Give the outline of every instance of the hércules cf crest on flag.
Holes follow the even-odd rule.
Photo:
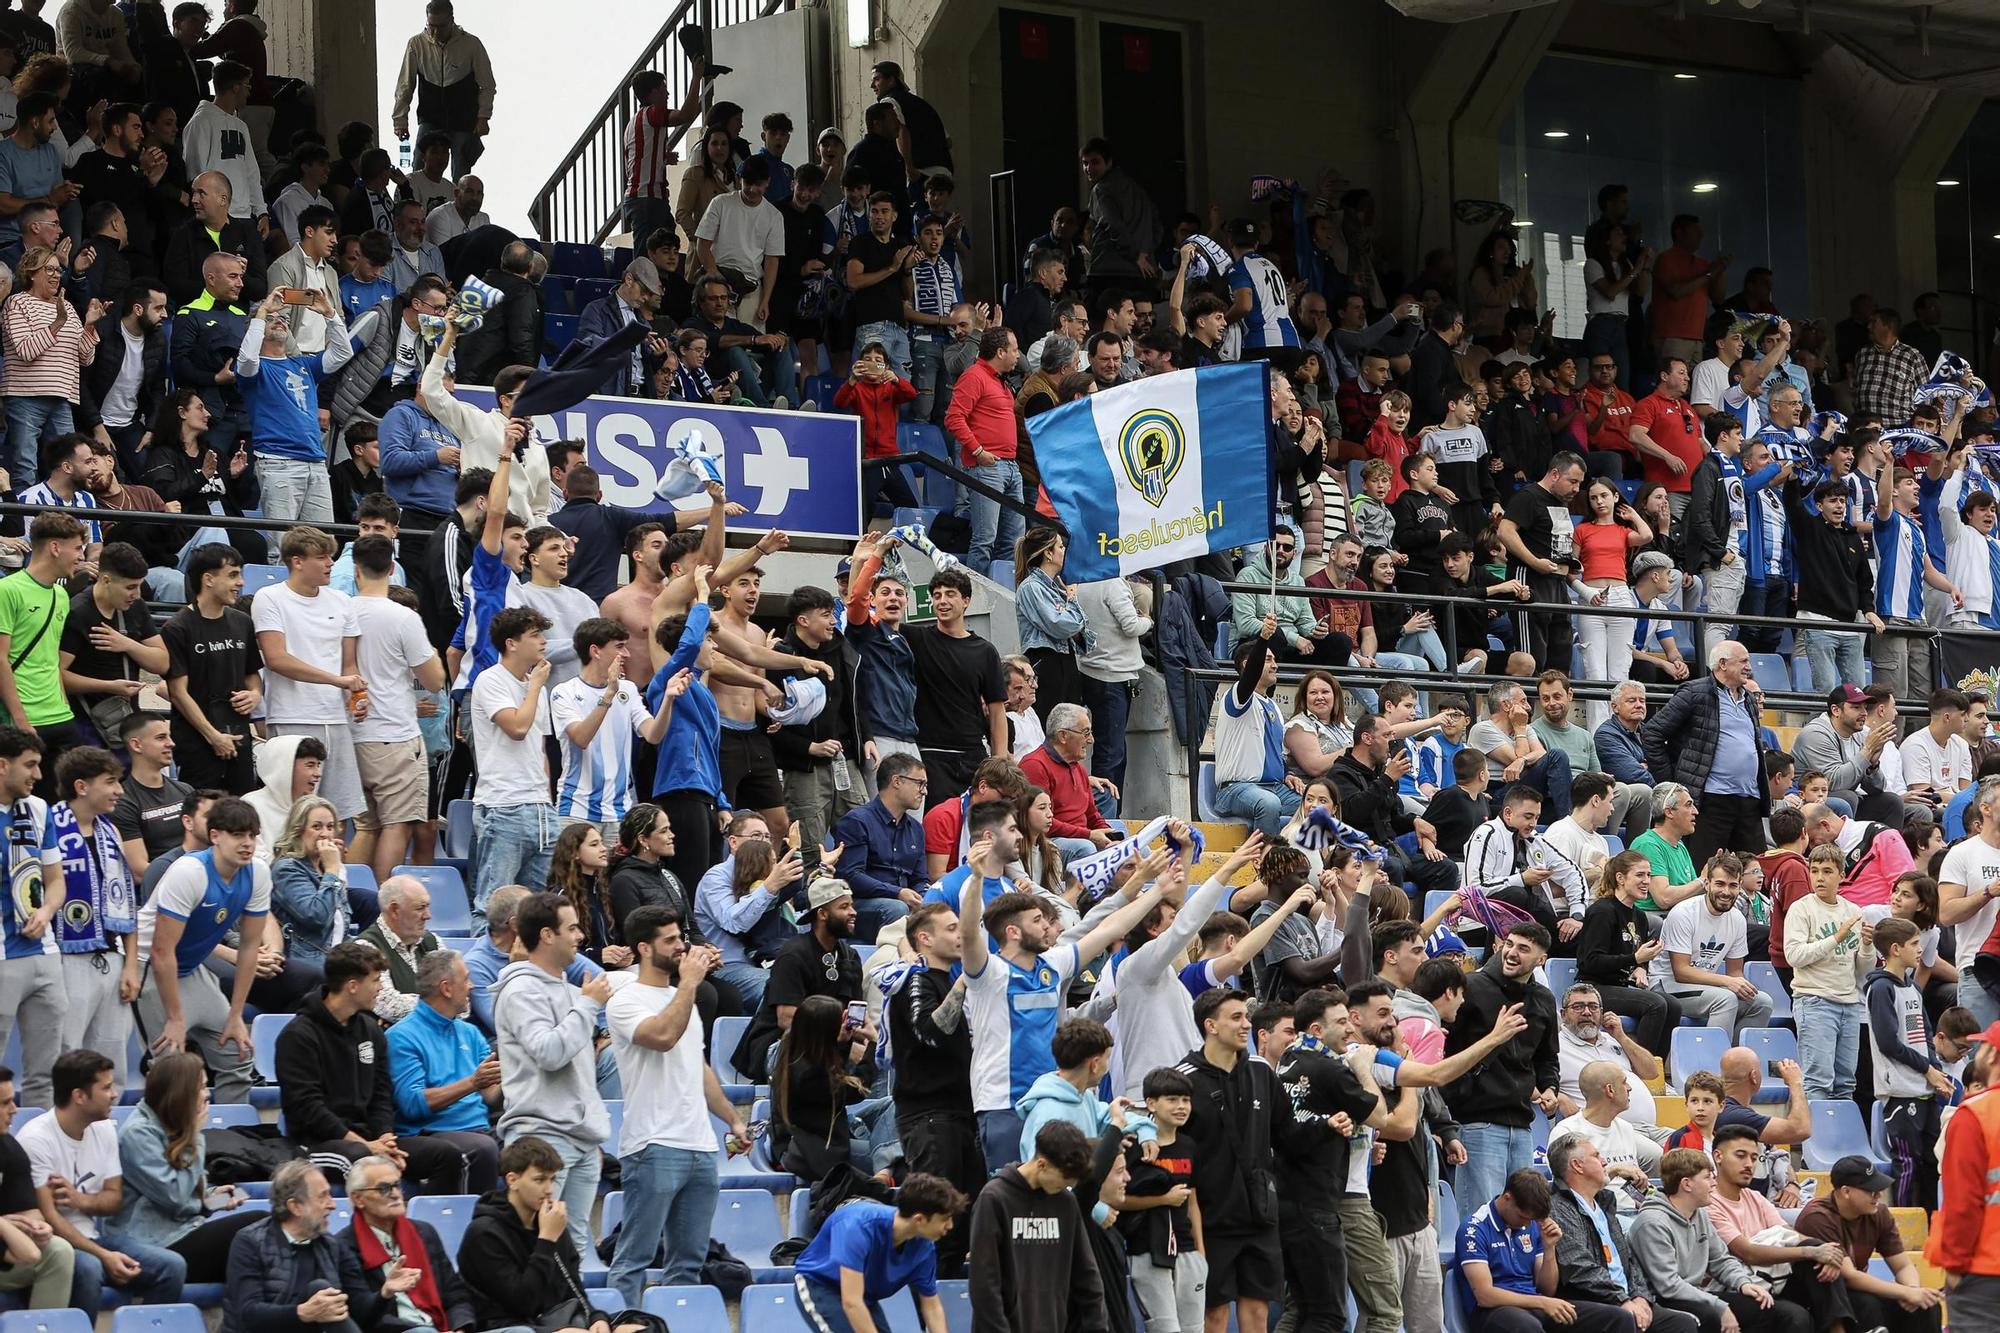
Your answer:
[[[1098,393],[1033,418],[1027,423],[1044,487],[1071,535],[1064,575],[1079,582],[1123,576],[1203,554],[1264,541],[1271,536],[1274,508],[1269,447],[1270,413],[1265,363],[1247,362],[1151,377]]]

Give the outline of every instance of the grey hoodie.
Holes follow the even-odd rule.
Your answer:
[[[1731,1254],[1702,1209],[1685,1218],[1661,1195],[1648,1196],[1626,1229],[1634,1260],[1661,1299],[1689,1303],[1719,1315],[1728,1307],[1717,1291],[1734,1292],[1757,1275]]]
[[[550,976],[534,961],[508,963],[492,985],[496,1053],[500,1054],[505,1108],[497,1129],[504,1143],[524,1134],[561,1138],[588,1148],[603,1144],[609,1137],[609,1115],[597,1089],[594,1032],[600,1006],[561,976]]]

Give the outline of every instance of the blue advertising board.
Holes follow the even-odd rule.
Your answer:
[[[600,474],[603,500],[616,506],[661,513],[676,507],[706,509],[707,501],[697,496],[674,503],[659,499],[654,490],[671,454],[672,442],[693,430],[722,461],[728,497],[749,511],[730,520],[731,529],[757,531],[783,529],[792,535],[852,538],[859,532],[861,422],[852,415],[763,410],[602,396],[594,396],[556,416],[536,417],[534,437],[544,444],[566,439],[584,441],[587,463]],[[456,389],[458,398],[485,409],[495,405],[491,389],[467,386]]]

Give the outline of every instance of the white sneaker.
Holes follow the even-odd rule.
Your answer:
[[[784,395],[777,395],[771,401],[770,406],[772,410],[789,410],[789,401]]]
[[[809,398],[803,401],[800,405],[799,410],[803,412],[816,412],[820,410],[817,401]]]

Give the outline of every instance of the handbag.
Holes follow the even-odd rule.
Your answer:
[[[133,697],[122,693],[112,694],[93,694],[82,697],[81,706],[106,748],[116,749],[122,745],[121,729],[126,719],[139,711]],[[125,632],[125,611],[118,611],[110,624],[121,634]],[[130,679],[130,659],[121,656],[120,680]]]

